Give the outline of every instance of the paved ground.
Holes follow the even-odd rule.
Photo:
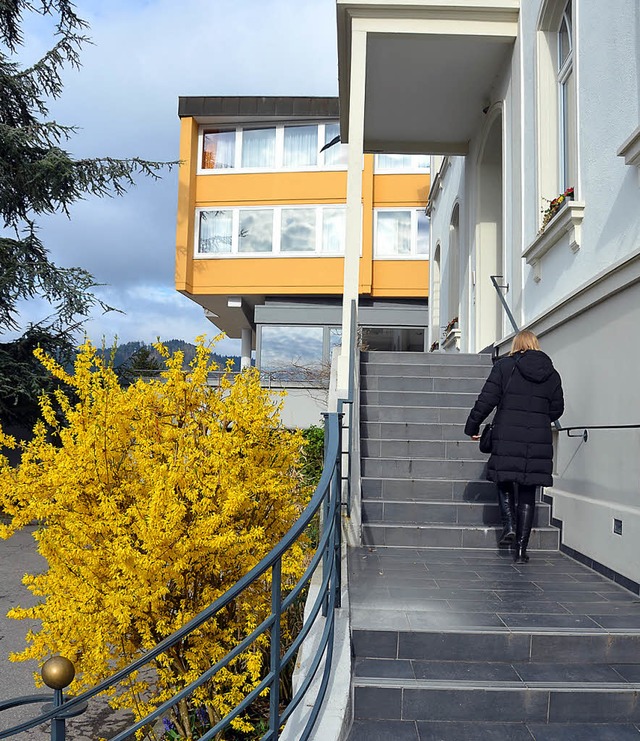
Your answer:
[[[5,615],[14,606],[32,604],[34,599],[21,582],[24,573],[36,573],[44,567],[45,561],[37,554],[31,530],[20,532],[7,541],[0,540],[0,702],[23,695],[42,694],[49,691],[35,688],[33,674],[37,667],[35,662],[12,663],[8,659],[9,654],[24,648],[26,633],[30,627],[37,627],[34,623],[29,624],[25,621],[10,620]],[[96,741],[102,736],[114,736],[118,729],[118,719],[102,700],[96,700],[86,714],[69,722],[67,738],[71,741]],[[34,705],[7,711],[0,715],[0,731],[39,714],[42,704]],[[51,736],[47,727],[42,729],[34,729],[16,736],[15,739],[34,741],[48,741]]]
[[[640,598],[561,553],[532,551],[529,564],[515,565],[509,550],[490,551],[457,549],[373,548],[362,547],[350,551],[350,597],[352,609],[352,629],[380,630],[484,629],[501,631],[536,630],[593,632],[599,633],[640,631]]]

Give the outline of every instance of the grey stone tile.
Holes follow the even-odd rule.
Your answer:
[[[591,619],[587,616],[581,615],[546,613],[506,613],[498,611],[498,615],[508,628],[555,628],[579,630],[597,630],[599,626]]]
[[[384,630],[380,631],[372,630],[356,630],[352,632],[352,642],[353,652],[356,657],[387,658],[396,658],[398,655],[397,651],[398,641],[398,633]]]
[[[416,613],[412,612],[408,613],[409,624],[412,630],[420,631],[423,630],[438,630],[462,628],[466,629],[483,628],[503,628],[504,624],[495,613],[455,613],[451,611],[446,613]]]
[[[548,696],[547,691],[527,690],[511,690],[507,691],[475,689],[469,690],[423,689],[405,689],[403,695],[403,718],[418,720],[451,720],[462,721],[466,720],[500,722],[542,721],[546,719]]]
[[[536,724],[528,723],[528,727],[536,741],[637,741],[640,733],[636,727],[630,724],[613,723],[604,725],[577,724]]]
[[[586,603],[566,604],[561,598],[560,603],[566,606],[567,610],[571,612],[579,612],[590,615],[597,619],[598,615],[617,615],[636,614],[637,609],[634,605],[630,605],[617,602],[595,602]]]
[[[348,737],[348,741],[420,741],[415,723],[411,722],[380,720],[363,720],[355,719]]]
[[[390,609],[352,608],[351,617],[351,624],[352,630],[373,630],[382,631],[389,630],[394,631],[410,629],[409,621],[407,615],[404,611],[396,609]],[[397,603],[392,606],[397,609]]]
[[[633,663],[635,658],[640,657],[640,635],[563,635],[542,634],[531,636],[531,660],[544,662],[553,656],[553,661],[571,663],[593,662],[598,663]]]
[[[400,632],[398,644],[398,657],[418,660],[459,661],[528,661],[530,654],[530,639],[528,635],[505,632],[478,634],[472,633],[436,632],[410,633]]]
[[[513,664],[514,669],[524,682],[543,682],[547,683],[568,682],[620,682],[620,677],[612,667],[606,664],[575,664],[551,663],[526,662]]]
[[[398,688],[358,687],[357,685],[354,689],[354,717],[365,719],[384,719],[397,720],[401,719],[402,690]]]
[[[564,606],[546,600],[522,599],[515,592],[513,599],[503,599],[501,604],[496,610],[500,615],[507,614],[514,615],[518,614],[523,615],[531,614],[554,615],[552,614],[563,615],[571,614]]]
[[[532,736],[524,723],[494,723],[488,722],[484,723],[472,722],[465,723],[457,722],[434,722],[418,721],[417,725],[420,741],[532,741]]]
[[[570,692],[551,691],[549,701],[549,723],[578,722],[594,723],[615,722],[640,722],[640,693],[633,691],[583,691],[575,690]]]
[[[373,659],[365,658],[363,659],[357,659],[354,666],[354,676],[358,677],[377,678],[386,678],[415,679],[414,670],[412,664],[409,660],[380,659]]]
[[[489,662],[472,662],[456,661],[452,662],[422,661],[412,661],[414,674],[417,679],[428,680],[460,680],[488,682],[493,681],[501,682],[510,681],[519,681],[519,676],[509,663]]]
[[[592,619],[604,628],[609,629],[627,629],[640,630],[640,614],[617,614],[615,615],[604,615],[592,616]]]
[[[640,683],[640,663],[636,664],[615,664],[611,666],[622,678],[629,682]]]

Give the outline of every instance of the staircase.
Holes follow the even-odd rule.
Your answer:
[[[350,551],[350,591],[354,674],[353,678],[354,720],[349,741],[480,741],[484,739],[518,741],[621,741],[640,738],[640,603],[634,595],[558,552],[559,532],[550,526],[549,506],[539,502],[530,543],[531,563],[516,566],[508,550],[497,548],[500,526],[494,486],[483,478],[487,458],[463,433],[464,422],[490,369],[490,357],[481,355],[364,352],[361,376],[363,546]]]

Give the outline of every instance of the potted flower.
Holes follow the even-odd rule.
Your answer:
[[[568,188],[562,193],[551,201],[546,201],[550,204],[543,212],[542,226],[540,231],[544,230],[548,224],[558,212],[567,200],[574,200],[574,187]]]

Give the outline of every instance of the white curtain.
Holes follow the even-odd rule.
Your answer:
[[[244,129],[242,133],[242,155],[241,159],[243,168],[271,168],[275,167],[275,128],[269,128],[267,129]]]
[[[298,166],[308,167],[316,165],[318,156],[318,130],[316,125],[311,126],[286,126],[284,129],[284,159],[283,163],[285,167]]]
[[[198,253],[230,253],[232,250],[232,226],[233,216],[232,211],[200,211],[200,221]]]
[[[215,132],[206,132],[204,135],[203,169],[222,169],[233,168],[235,165],[235,142],[236,134],[234,129],[233,131]]]

